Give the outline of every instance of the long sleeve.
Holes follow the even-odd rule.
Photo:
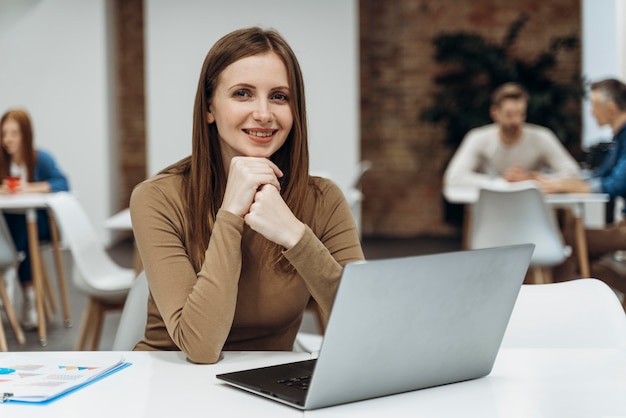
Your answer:
[[[466,135],[453,157],[449,163],[444,175],[444,184],[448,186],[464,186],[479,187],[492,181],[499,175],[496,171],[489,166],[489,154],[493,154],[492,145],[498,141],[495,131],[492,126],[472,130]]]
[[[298,244],[284,254],[305,281],[307,287],[324,312],[328,317],[344,266],[349,262],[361,260],[364,258],[354,220],[350,210],[349,205],[338,187],[332,183],[327,181],[322,187],[316,206],[319,213],[333,214],[331,216],[315,218],[313,213],[308,216],[312,223]]]
[[[228,212],[219,211],[210,237],[203,264],[199,272],[194,271],[186,252],[184,232],[189,226],[181,193],[181,179],[177,176],[158,176],[139,185],[132,194],[130,207],[134,233],[148,280],[151,293],[148,305],[149,317],[144,340],[138,344],[137,349],[182,350],[192,362],[212,363],[218,360],[221,350],[291,350],[308,299],[313,295],[327,313],[332,304],[343,264],[363,258],[355,226],[340,190],[329,181],[318,181],[307,195],[306,210],[302,220],[307,226],[304,236],[293,248],[282,253],[295,269],[280,272],[270,261],[259,256],[266,240],[244,224],[243,219]]]
[[[49,183],[52,192],[65,191],[69,191],[69,183],[67,178],[59,168],[51,154],[41,150],[37,150],[37,160],[35,168],[35,177],[32,181],[46,181]]]
[[[606,160],[600,167],[594,178],[591,179],[590,185],[593,191],[606,193],[613,197],[621,196],[626,198],[626,125],[614,136],[614,147],[611,153],[607,156]]]
[[[579,165],[555,135],[548,129],[543,128],[539,130],[541,137],[536,142],[536,146],[541,148],[541,153],[545,161],[545,165],[549,171],[548,176],[557,178],[568,179],[576,179],[580,178],[580,169]]]
[[[132,195],[130,207],[135,236],[149,282],[151,293],[169,335],[178,348],[186,353],[190,360],[198,362],[216,362],[231,327],[236,305],[238,280],[241,270],[241,243],[243,219],[225,212],[218,213],[201,271],[196,274],[188,257],[185,246],[184,229],[188,227],[181,200],[173,198],[168,189],[159,188],[163,182],[146,182],[135,189]]]

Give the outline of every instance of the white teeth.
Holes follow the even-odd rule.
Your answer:
[[[268,137],[272,135],[274,133],[272,132],[260,132],[252,131],[248,130],[247,132],[248,134],[260,137]]]

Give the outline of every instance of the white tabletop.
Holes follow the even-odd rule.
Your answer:
[[[50,194],[46,193],[21,193],[17,194],[0,194],[0,209],[17,209],[40,208],[44,208],[48,206],[47,202]]]
[[[481,379],[305,412],[230,387],[214,378],[217,373],[305,359],[311,355],[305,353],[237,352],[226,353],[223,359],[215,365],[197,365],[189,363],[180,352],[129,352],[123,354],[133,365],[44,406],[0,403],[0,417],[36,417],[150,417],[173,416],[197,417],[218,416],[241,417],[296,417],[301,415],[316,417],[478,417],[482,418],[499,417],[611,417],[626,416],[626,350],[552,349],[502,349],[491,374]],[[98,357],[98,352],[52,353],[48,352],[19,353],[32,356],[34,361],[43,356],[74,356],[78,360]]]
[[[22,418],[37,417],[89,418],[134,417],[205,417],[209,416],[284,417],[302,416],[300,412],[290,407],[250,395],[218,383],[214,375],[224,372],[310,358],[310,354],[285,352],[281,353],[263,352],[237,353],[225,353],[224,358],[214,365],[200,365],[189,363],[181,352],[126,352],[124,356],[132,365],[46,405],[0,403],[0,417],[18,417]],[[68,353],[24,352],[19,355],[31,355],[35,363],[40,356],[58,356],[64,358],[74,358],[87,364],[90,357],[98,356],[98,352],[74,352]]]
[[[546,194],[546,203],[557,205],[565,205],[579,203],[604,203],[608,202],[609,198],[608,194],[600,193],[560,193],[556,194]],[[450,203],[465,204],[472,204],[478,202],[479,192],[480,189],[475,187],[455,186],[446,186],[443,192],[444,196]]]
[[[307,412],[306,417],[356,417],[360,418],[390,416],[397,417],[457,417],[496,418],[563,417],[572,418],[613,417],[626,417],[626,350],[548,349],[501,349],[492,373],[485,378],[376,399]]]

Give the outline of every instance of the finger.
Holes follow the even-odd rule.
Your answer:
[[[272,183],[280,190],[280,185],[277,179],[283,177],[283,173],[278,166],[268,159],[263,158],[259,158],[256,162],[259,164],[254,166],[255,173],[261,175],[265,174],[271,177],[264,177],[263,184]]]
[[[272,169],[275,175],[279,178],[283,177],[284,174],[283,173],[277,165],[270,160],[268,158],[267,161]]]
[[[269,159],[256,157],[235,157],[231,162],[231,174],[236,173],[248,178],[254,178],[259,185],[272,182],[279,187],[279,184],[277,179],[283,176],[283,172],[272,162]]]

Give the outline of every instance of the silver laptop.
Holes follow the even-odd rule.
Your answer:
[[[222,374],[216,376],[236,387],[306,410],[324,407],[483,377],[490,373],[521,285],[528,268],[534,244],[511,246],[422,256],[366,261],[345,265],[318,359]]]

